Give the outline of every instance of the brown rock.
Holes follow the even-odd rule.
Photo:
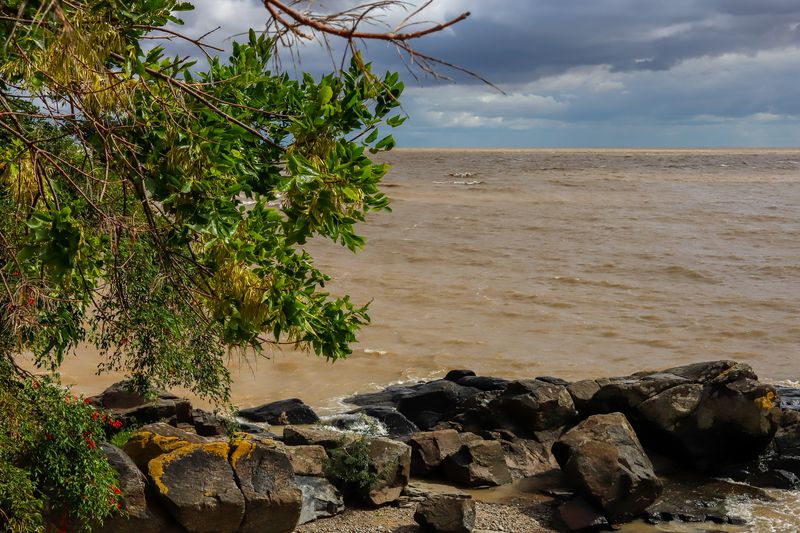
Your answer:
[[[382,505],[398,499],[404,487],[408,484],[410,476],[410,470],[411,448],[404,443],[387,438],[377,437],[369,440],[370,471],[376,476],[376,483],[368,489],[366,496],[367,501],[374,505]]]
[[[468,487],[483,486],[487,485],[494,486],[509,483],[513,480],[506,464],[502,446],[498,441],[485,441],[481,440],[466,443],[455,453],[448,456],[442,463],[445,476],[449,480],[457,484]]]
[[[620,412],[611,414],[591,416],[566,433],[553,447],[552,451],[568,480],[586,496],[601,506],[611,521],[625,521],[642,513],[661,493],[662,485],[653,471],[652,465],[626,418]]]
[[[230,461],[245,502],[244,517],[238,530],[239,533],[287,533],[294,530],[300,516],[302,504],[302,492],[295,482],[295,478],[289,457],[278,447],[271,447],[250,439],[235,439],[230,457]]]
[[[324,469],[328,460],[328,456],[324,447],[317,445],[301,445],[297,446],[287,446],[285,449],[291,463],[295,475],[304,476],[315,476],[320,477],[324,475]]]
[[[419,504],[414,515],[415,521],[421,526],[424,531],[435,533],[469,533],[474,530],[476,516],[475,503],[470,496],[445,495],[440,494],[430,496]]]
[[[452,429],[427,432],[421,432],[414,435],[407,441],[411,448],[411,471],[413,475],[424,477],[434,476],[440,473],[442,461],[449,455],[458,451],[462,445],[470,441],[481,440],[479,436],[472,433],[460,433]]]
[[[208,444],[189,444],[155,458],[148,463],[148,472],[159,498],[173,517],[190,533],[233,533],[238,530],[245,513],[245,499],[234,478],[234,472],[228,461],[229,448],[227,443],[217,442]]]

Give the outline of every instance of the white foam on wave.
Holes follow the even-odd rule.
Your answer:
[[[746,521],[745,531],[756,533],[780,533],[800,531],[800,491],[796,491],[773,489],[767,489],[768,494],[776,500],[772,502],[767,502],[743,498],[730,499],[725,503],[732,515],[742,518]]]

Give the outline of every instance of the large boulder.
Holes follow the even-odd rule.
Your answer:
[[[416,476],[425,477],[437,476],[440,472],[442,461],[448,456],[458,451],[466,443],[471,441],[482,440],[479,436],[469,432],[461,433],[451,429],[417,433],[407,441],[411,449],[411,473]]]
[[[410,476],[410,470],[411,448],[404,443],[383,437],[370,438],[368,444],[370,472],[375,476],[375,481],[362,496],[372,505],[382,505],[398,499],[404,487],[408,484]]]
[[[148,463],[153,459],[161,455],[174,451],[191,444],[202,444],[208,442],[204,438],[163,423],[156,423],[142,427],[130,437],[124,446],[124,451],[142,471],[146,471]]]
[[[774,387],[759,382],[751,367],[731,361],[723,360],[676,367],[657,372],[640,372],[628,377],[606,380],[602,383],[578,382],[568,386],[573,398],[584,413],[622,412],[636,429],[639,436],[648,444],[673,458],[704,469],[716,470],[726,465],[755,458],[769,444],[778,428],[781,414],[778,398]]]
[[[506,462],[502,445],[497,441],[476,440],[465,444],[456,452],[447,456],[442,463],[444,474],[448,480],[464,487],[491,486],[503,485],[511,482],[512,478]]]
[[[108,443],[102,443],[100,446],[108,461],[117,473],[119,482],[118,487],[123,496],[121,512],[106,519],[101,527],[92,528],[93,533],[156,533],[173,531],[173,526],[161,510],[148,503],[146,495],[146,478],[133,461],[120,449]]]
[[[275,425],[302,424],[313,424],[319,421],[318,415],[300,399],[292,398],[268,403],[258,406],[239,410],[238,415],[244,418],[256,422],[265,422]]]
[[[88,399],[93,405],[110,410],[116,417],[121,419],[125,425],[139,425],[155,422],[166,419],[172,419],[177,422],[192,423],[191,413],[192,409],[191,404],[187,399],[179,397],[163,390],[155,390],[153,398],[145,398],[132,390],[130,382],[122,381],[114,384],[101,393]]]
[[[301,476],[297,476],[295,479],[298,486],[302,492],[302,510],[298,521],[298,525],[304,524],[319,518],[330,517],[343,511],[345,507],[342,495],[336,487],[325,478]]]
[[[434,533],[471,533],[475,526],[476,513],[475,504],[471,497],[448,494],[439,494],[430,496],[420,503],[415,511],[414,518],[424,531]]]
[[[620,412],[611,414],[591,416],[563,435],[554,445],[552,451],[568,480],[588,497],[601,506],[611,521],[626,521],[639,515],[661,494],[662,486],[655,474],[651,463],[627,419]]]
[[[443,419],[445,414],[453,410],[463,400],[479,392],[476,388],[462,386],[447,380],[439,380],[426,383],[411,393],[400,399],[397,405],[398,410],[422,430],[430,430]]]
[[[573,422],[577,415],[572,398],[564,386],[538,380],[512,381],[499,396],[490,402],[487,407],[488,411],[493,414],[496,428],[508,429],[518,435],[531,436],[534,432],[558,428]]]
[[[148,464],[148,472],[159,498],[173,517],[190,533],[233,533],[239,529],[245,514],[245,499],[235,480],[233,470],[228,461],[229,447],[227,443],[216,442],[207,444],[190,444],[152,459]]]
[[[294,530],[301,513],[302,501],[301,489],[296,484],[292,465],[288,456],[279,447],[270,447],[252,439],[235,439],[229,459],[237,482],[245,501],[245,512],[238,533],[288,533]]]

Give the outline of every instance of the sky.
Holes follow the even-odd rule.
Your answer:
[[[472,14],[465,21],[414,43],[418,50],[479,73],[500,88],[501,92],[479,81],[442,69],[454,79],[440,82],[415,70],[416,80],[392,48],[382,43],[369,43],[365,54],[381,70],[399,70],[407,85],[401,102],[410,119],[392,133],[402,147],[799,147],[800,140],[800,0],[435,0],[417,20],[441,22],[467,11]],[[229,48],[231,36],[253,29],[263,29],[268,14],[259,0],[193,0],[197,11],[182,15],[186,23],[181,31],[196,36],[221,26],[209,39]],[[315,44],[302,48],[299,68],[318,73],[332,68],[329,55]],[[333,0],[311,3],[317,11],[336,10],[354,2]],[[386,13],[389,22],[401,19],[402,12]]]

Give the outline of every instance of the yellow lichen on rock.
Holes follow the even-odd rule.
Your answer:
[[[158,489],[160,493],[167,494],[169,491],[168,487],[163,483],[162,478],[164,474],[164,468],[170,463],[179,458],[192,452],[201,447],[201,445],[187,443],[187,445],[170,452],[158,456],[149,461],[147,465],[148,474]]]
[[[133,434],[124,447],[124,451],[129,455],[140,468],[144,468],[152,459],[161,455],[166,454],[190,445],[188,441],[172,436],[164,436],[148,431],[140,431]]]
[[[249,458],[255,449],[256,445],[252,442],[248,440],[240,438],[236,438],[233,442],[234,449],[230,457],[230,463],[235,468],[237,461],[242,458]]]
[[[753,401],[763,410],[769,410],[774,407],[777,396],[774,391],[770,391],[765,395],[757,398]]]
[[[193,444],[189,443],[171,452],[160,455],[150,460],[147,466],[148,473],[153,482],[161,494],[167,494],[169,490],[162,480],[166,466],[172,462],[180,458],[200,450],[219,456],[226,460],[229,452],[229,445],[224,442],[214,442],[206,444]]]

